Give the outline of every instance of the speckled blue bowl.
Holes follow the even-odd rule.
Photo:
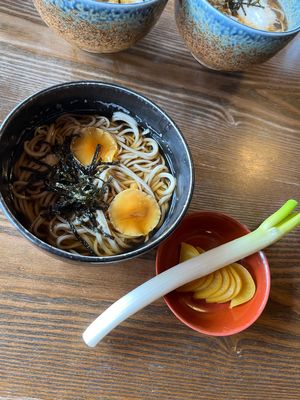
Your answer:
[[[46,24],[70,43],[86,51],[97,53],[112,53],[124,50],[130,47],[147,34],[157,21],[161,14],[168,0],[147,0],[143,2],[132,4],[116,4],[93,1],[94,0],[33,0],[35,6]]]
[[[205,66],[212,69],[230,71],[245,70],[252,66],[266,61],[276,54],[280,50],[292,39],[296,36],[300,29],[300,0],[279,0],[285,11],[288,24],[288,31],[281,33],[264,31],[252,28],[242,24],[234,20],[220,12],[205,0],[175,0],[175,15],[178,29],[195,59]]]

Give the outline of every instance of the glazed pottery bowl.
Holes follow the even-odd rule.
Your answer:
[[[117,4],[93,1],[94,0],[33,0],[36,8],[47,25],[70,43],[86,51],[97,53],[112,53],[121,51],[129,48],[148,33],[157,21],[161,14],[166,4],[167,0],[147,0],[143,2],[128,4]]]
[[[176,125],[161,109],[149,100],[135,92],[122,87],[105,83],[84,81],[62,84],[48,88],[26,99],[11,112],[4,121],[0,129],[0,205],[8,219],[12,222],[22,235],[40,248],[45,250],[49,253],[67,260],[96,264],[117,262],[136,257],[152,249],[169,236],[182,219],[186,212],[192,196],[194,175],[190,153],[185,141]],[[136,247],[127,250],[121,254],[106,257],[86,256],[73,254],[50,245],[35,236],[23,225],[20,217],[15,209],[10,188],[10,184],[12,177],[12,168],[24,141],[31,136],[36,127],[54,120],[63,113],[100,114],[110,118],[115,111],[122,111],[134,117],[142,127],[151,129],[149,135],[156,140],[172,174],[176,177],[177,182],[175,190],[171,200],[169,210],[163,223],[153,234],[148,241],[140,244]]]
[[[165,301],[170,309],[178,319],[189,327],[201,333],[216,336],[226,336],[241,332],[255,322],[262,312],[267,302],[270,289],[270,274],[268,262],[263,252],[260,252],[238,261],[251,273],[257,288],[254,297],[245,303],[230,309],[229,302],[221,304],[213,303],[208,303],[204,300],[199,300],[189,305],[191,293],[179,293],[174,291],[165,296]],[[198,246],[205,250],[209,250],[239,237],[246,235],[249,231],[245,226],[227,215],[217,212],[203,211],[187,215],[182,222],[169,238],[159,246],[156,259],[156,273],[160,273],[179,263],[179,259],[181,242],[185,242],[194,246]]]
[[[281,0],[280,2],[285,11],[288,25],[288,30],[284,32],[268,32],[252,28],[234,20],[216,9],[206,0],[175,0],[175,13],[177,26],[187,46],[196,60],[206,67],[218,70],[231,71],[244,70],[256,64],[263,63],[273,56],[293,39],[300,29],[300,15],[299,0]]]

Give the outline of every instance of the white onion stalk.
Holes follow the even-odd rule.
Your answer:
[[[297,226],[300,225],[300,213],[293,212],[298,203],[294,200],[288,200],[280,209],[268,218],[254,231],[239,238],[217,247],[189,260],[175,266],[149,280],[121,298],[104,311],[83,333],[83,340],[88,346],[93,347],[120,323],[144,307],[161,297],[181,286],[189,282],[199,278],[250,255],[274,243]]]

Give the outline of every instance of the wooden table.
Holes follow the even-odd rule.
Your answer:
[[[0,215],[0,399],[121,399],[169,399],[220,399],[232,400],[255,399],[300,399],[300,228],[266,251],[271,266],[272,286],[268,305],[259,320],[245,332],[227,338],[215,338],[198,334],[179,323],[161,299],[133,316],[107,336],[96,349],[88,349],[82,341],[81,335],[86,326],[115,300],[154,275],[155,251],[140,258],[117,265],[98,267],[82,267],[57,261],[33,247]],[[196,184],[190,211],[209,209],[228,213],[253,229],[288,198],[300,198],[300,37],[296,38],[288,47],[269,62],[248,72],[232,74],[205,70],[190,55],[177,32],[173,16],[173,3],[168,5],[159,22],[150,34],[134,48],[120,54],[110,55],[92,55],[73,48],[50,31],[41,21],[30,0],[0,0],[0,121],[20,101],[34,92],[62,81],[95,79],[127,86],[149,97],[165,110],[179,125],[191,148],[196,170]]]

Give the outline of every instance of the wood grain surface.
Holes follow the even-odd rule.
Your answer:
[[[0,215],[0,399],[28,400],[47,399],[119,399],[123,400],[148,399],[173,400],[190,399],[225,400],[266,399],[295,400],[300,398],[300,228],[265,251],[271,265],[272,285],[268,305],[259,320],[245,332],[226,338],[215,338],[202,335],[190,330],[175,319],[161,299],[130,318],[116,329],[95,349],[86,348],[81,339],[82,332],[95,317],[122,295],[154,275],[155,251],[140,258],[112,266],[88,267],[67,264],[52,258],[33,247]],[[91,55],[72,47],[53,33],[43,23],[29,0],[0,0],[0,121],[20,101],[34,92],[60,82],[83,79],[95,79],[127,86],[149,97],[165,110],[179,125],[190,146],[195,163],[196,183],[190,211],[209,209],[228,213],[253,229],[288,198],[300,199],[300,37],[293,40],[288,47],[270,61],[247,72],[233,74],[204,70],[191,56],[177,32],[173,16],[173,2],[169,3],[159,22],[150,34],[132,49],[116,55]]]

